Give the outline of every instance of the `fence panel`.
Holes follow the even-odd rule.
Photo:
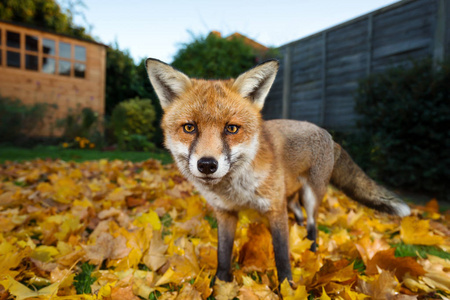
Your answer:
[[[410,64],[412,60],[430,57],[436,62],[444,59],[445,55],[450,55],[450,0],[404,0],[302,39],[293,42],[280,47],[281,58],[279,72],[267,99],[263,114],[266,119],[287,118],[310,121],[326,128],[341,131],[354,131],[356,122],[359,117],[354,110],[354,96],[358,86],[358,81],[371,73],[382,71],[393,66]]]

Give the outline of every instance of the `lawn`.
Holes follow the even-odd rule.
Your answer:
[[[159,160],[164,164],[171,163],[172,161],[170,155],[166,152],[161,151],[160,153],[140,152],[134,151],[104,151],[92,149],[66,149],[56,146],[39,146],[32,148],[23,148],[8,146],[0,147],[0,165],[6,161],[19,161],[17,162],[36,159],[45,159],[49,158],[54,159],[60,159],[66,161],[73,161],[78,162],[103,159],[112,160],[118,159],[121,160],[126,160],[136,162],[144,161],[151,158]]]

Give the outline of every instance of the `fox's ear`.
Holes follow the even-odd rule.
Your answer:
[[[234,82],[233,87],[236,88],[242,97],[249,99],[260,109],[262,109],[266,97],[273,83],[276,76],[278,70],[279,64],[277,60],[271,60],[261,64],[246,72],[240,75]]]
[[[149,57],[146,61],[146,66],[148,75],[151,82],[160,101],[160,103],[163,109],[166,109],[174,99],[181,95],[185,90],[185,89],[191,85],[190,79],[184,74],[176,70],[171,66],[160,61]]]

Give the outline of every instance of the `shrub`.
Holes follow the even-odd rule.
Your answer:
[[[373,145],[370,153],[371,167],[379,179],[393,186],[402,187],[430,192],[449,199],[450,157],[450,61],[441,64],[438,69],[433,69],[432,60],[424,60],[419,62],[414,62],[410,68],[400,67],[394,68],[380,74],[375,74],[360,82],[356,98],[356,109],[363,117],[359,124],[365,135]]]
[[[215,34],[210,34],[206,37],[193,37],[193,41],[189,43],[183,44],[176,54],[172,65],[189,76],[208,79],[226,79],[231,77],[235,77],[246,71],[262,60],[275,57],[279,53],[274,49],[269,49],[266,53],[262,53],[246,43],[242,37],[223,38]]]
[[[154,107],[149,99],[145,99],[133,98],[119,103],[113,110],[111,118],[111,126],[120,148],[126,150],[149,150],[155,146],[150,142],[154,136],[156,129],[155,123],[156,115]]]
[[[103,143],[103,137],[99,129],[100,124],[98,113],[87,107],[84,108],[78,107],[75,109],[70,109],[66,117],[57,121],[57,126],[64,129],[63,137],[66,142],[72,142],[76,141],[82,139],[86,139],[90,141],[97,146],[101,147]]]
[[[25,105],[18,99],[14,100],[9,98],[0,96],[0,142],[15,142],[22,138],[26,138],[29,133],[34,130],[38,130],[43,124],[43,120],[49,104],[42,103],[38,103],[31,105]]]

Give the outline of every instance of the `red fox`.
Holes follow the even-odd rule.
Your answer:
[[[317,226],[316,221],[319,206],[330,182],[352,198],[371,208],[399,216],[410,215],[410,207],[393,194],[370,179],[353,161],[344,149],[334,142],[328,132],[311,123],[291,120],[280,120],[262,121],[261,111],[266,97],[274,81],[279,65],[277,60],[267,61],[242,74],[234,80],[210,80],[192,79],[159,60],[149,58],[146,62],[148,74],[164,112],[161,125],[165,136],[165,144],[183,175],[190,180],[214,209],[218,224],[218,263],[216,277],[225,281],[232,281],[231,265],[233,244],[239,210],[246,208],[254,209],[267,217],[270,225],[279,284],[286,279],[292,282],[288,238],[288,207],[292,210],[298,223],[302,224],[304,220],[300,203],[305,207],[307,236],[313,242],[311,250],[316,251]]]

